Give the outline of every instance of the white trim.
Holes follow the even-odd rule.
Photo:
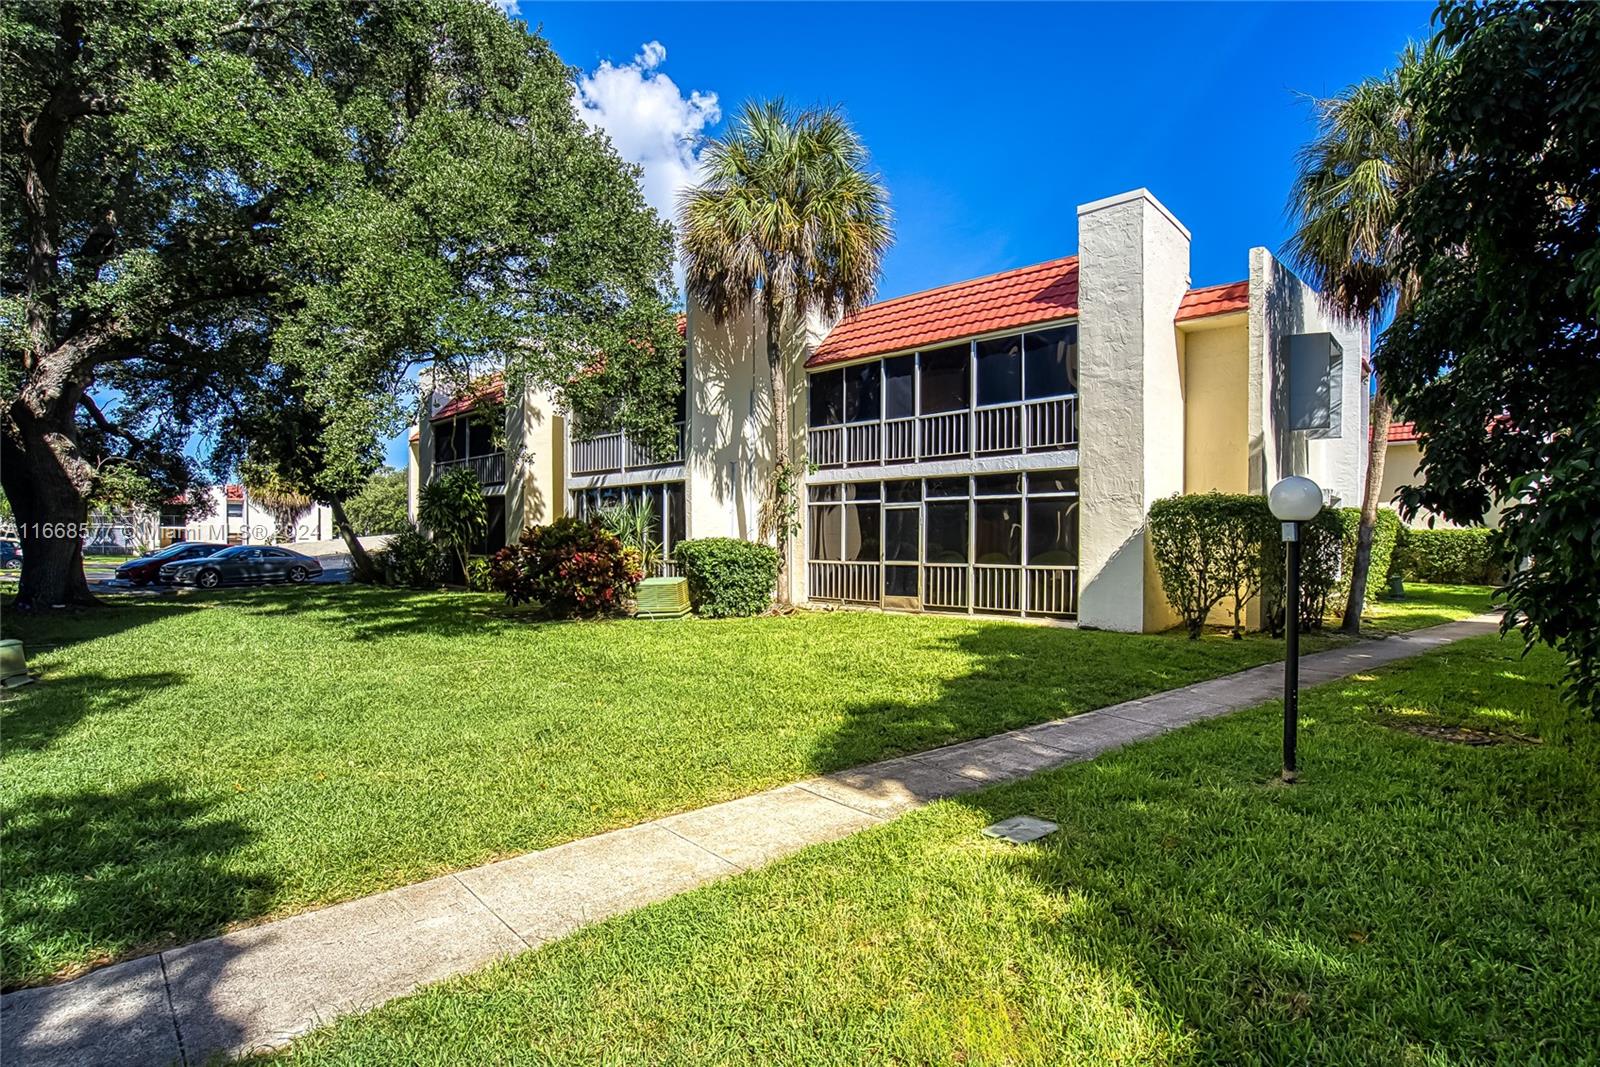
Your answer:
[[[685,465],[680,463],[676,465],[623,471],[615,471],[592,475],[566,477],[566,492],[596,488],[624,487],[686,480]]]
[[[1073,448],[1052,451],[902,463],[824,469],[808,474],[806,485],[837,484],[868,481],[992,474],[1079,467],[1079,449]]]

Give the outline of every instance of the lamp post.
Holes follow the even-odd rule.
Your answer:
[[[1286,544],[1287,558],[1285,601],[1286,652],[1284,678],[1283,781],[1292,784],[1296,779],[1296,745],[1298,710],[1299,666],[1298,624],[1301,576],[1300,523],[1314,519],[1322,507],[1322,491],[1312,479],[1292,475],[1278,481],[1269,491],[1269,509],[1282,524],[1282,537]]]

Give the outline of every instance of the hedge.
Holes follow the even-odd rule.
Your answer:
[[[1499,584],[1504,576],[1504,569],[1492,540],[1493,532],[1486,528],[1424,529],[1406,527],[1401,530],[1390,569],[1410,581],[1462,584]]]
[[[1397,512],[1390,508],[1378,508],[1370,559],[1365,602],[1370,603],[1380,592],[1390,570],[1393,555],[1402,524]],[[1342,533],[1343,555],[1341,574],[1330,595],[1330,601],[1335,610],[1341,612],[1348,596],[1357,547],[1360,519],[1360,508],[1344,508],[1339,510]]]
[[[772,602],[779,562],[777,550],[771,546],[732,538],[704,538],[682,541],[675,547],[674,556],[688,582],[690,596],[696,612],[709,617],[733,617],[757,615],[767,610]]]
[[[1191,638],[1199,637],[1213,608],[1227,600],[1234,602],[1234,636],[1242,634],[1242,606],[1256,595],[1261,596],[1263,629],[1281,634],[1284,624],[1284,580],[1285,558],[1280,523],[1272,516],[1265,497],[1250,494],[1206,493],[1174,496],[1156,502],[1149,511],[1152,553],[1170,603],[1182,618]],[[1337,513],[1326,509],[1316,519],[1302,525],[1302,595],[1298,614],[1302,630],[1321,627],[1340,564],[1342,523]]]

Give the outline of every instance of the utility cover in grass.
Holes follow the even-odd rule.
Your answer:
[[[984,828],[981,832],[986,836],[1000,839],[1016,844],[1028,843],[1042,838],[1056,831],[1058,827],[1057,823],[1026,815],[1012,817]]]

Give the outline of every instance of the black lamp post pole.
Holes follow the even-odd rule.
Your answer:
[[[1298,706],[1299,624],[1301,569],[1300,532],[1301,522],[1285,522],[1283,529],[1287,553],[1285,621],[1286,631],[1286,654],[1284,680],[1283,781],[1293,783],[1296,779],[1296,751]]]

